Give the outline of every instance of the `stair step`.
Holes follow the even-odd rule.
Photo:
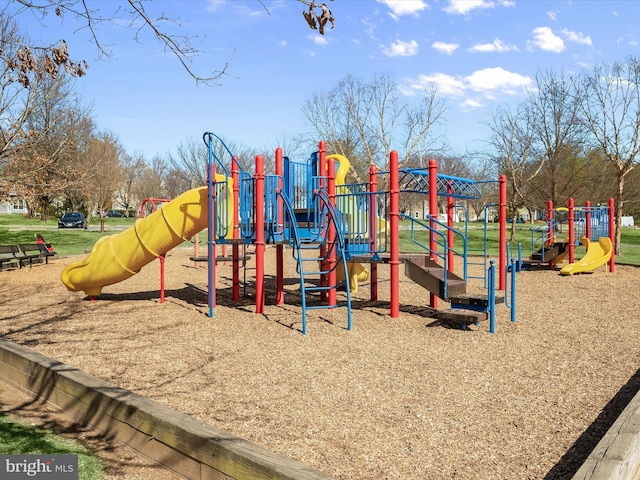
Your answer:
[[[478,323],[488,319],[488,314],[485,312],[480,312],[473,310],[459,309],[455,309],[441,310],[437,311],[435,315],[437,319],[447,321],[460,323],[465,325]]]
[[[452,305],[454,304],[463,306],[478,307],[488,307],[489,303],[489,298],[487,294],[465,294],[463,295],[449,296],[449,301]],[[495,301],[496,304],[504,303],[504,297],[500,297],[496,296]]]
[[[545,247],[532,255],[531,259],[543,262],[547,262],[558,256],[560,252],[558,246]]]
[[[408,257],[404,259],[405,263],[405,275],[429,291],[435,294],[440,298],[446,299],[452,296],[459,296],[466,293],[466,281],[462,279],[453,273],[445,270],[442,266],[431,260],[426,256]],[[446,279],[446,295],[445,292],[445,277]]]

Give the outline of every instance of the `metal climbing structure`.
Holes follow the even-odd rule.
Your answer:
[[[276,284],[276,304],[284,303],[283,272],[283,253],[285,245],[290,250],[299,276],[302,313],[302,333],[307,333],[307,312],[311,310],[346,308],[346,329],[352,328],[351,296],[360,283],[370,279],[371,299],[376,302],[378,264],[388,264],[390,269],[390,308],[392,317],[399,316],[399,266],[404,263],[406,276],[430,291],[432,307],[437,308],[437,297],[451,302],[451,311],[437,314],[443,319],[460,321],[464,325],[477,322],[483,316],[493,315],[496,299],[492,283],[488,294],[480,298],[466,294],[468,251],[466,233],[453,228],[452,213],[457,201],[476,200],[482,195],[474,180],[439,174],[434,160],[427,169],[398,169],[397,152],[391,152],[389,172],[379,172],[371,166],[369,182],[363,183],[348,183],[349,160],[340,155],[327,155],[324,143],[305,162],[296,162],[284,157],[280,149],[276,150],[275,174],[265,174],[263,157],[257,156],[253,173],[245,171],[221,139],[212,133],[205,133],[204,138],[208,148],[209,258],[214,260],[216,244],[233,244],[235,259],[239,245],[255,244],[256,261],[256,313],[264,312],[264,253],[266,244],[275,244],[277,261]],[[399,192],[423,194],[429,198],[430,211],[428,219],[420,220],[399,211]],[[422,248],[422,253],[401,256],[399,250],[399,220],[404,222],[414,243]],[[211,317],[215,304],[215,261],[209,261],[209,300]],[[497,274],[499,288],[504,290],[505,263],[501,255]],[[447,222],[438,218],[438,198],[447,203]],[[455,275],[453,265],[457,257],[462,264],[462,276]],[[239,264],[234,262],[234,299],[237,285],[235,272]],[[379,184],[388,186],[379,190]]]

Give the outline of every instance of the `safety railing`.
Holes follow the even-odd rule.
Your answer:
[[[468,281],[468,251],[467,238],[463,233],[449,227],[445,224],[437,220],[433,219],[424,222],[404,214],[400,214],[400,217],[411,221],[410,232],[411,241],[433,256],[441,260],[443,269],[447,272],[451,267],[450,263],[456,256],[462,260],[463,280]],[[449,244],[448,235],[449,231],[453,233],[454,237],[453,245],[460,244],[460,242],[456,242],[454,238],[458,238],[462,244],[462,249],[457,249]],[[447,297],[447,277],[445,274],[444,279],[444,296]],[[431,248],[431,239],[433,238],[436,248],[435,250]],[[431,221],[435,224],[436,228],[431,226]],[[416,225],[421,228],[418,232],[416,228]],[[439,226],[442,230],[437,229]]]
[[[336,208],[339,220],[338,224],[343,233],[348,254],[370,254],[374,257],[387,250],[387,224],[384,218],[386,218],[387,192],[369,192],[369,184],[347,184],[336,186]]]

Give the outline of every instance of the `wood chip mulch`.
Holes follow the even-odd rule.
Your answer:
[[[275,306],[275,249],[266,251],[267,294],[265,315],[256,315],[254,293],[255,255],[248,262],[239,304],[231,301],[231,264],[219,265],[217,301],[214,318],[207,317],[207,264],[197,267],[189,260],[192,250],[181,248],[171,251],[166,260],[166,302],[159,304],[159,264],[155,261],[129,280],[106,288],[95,301],[88,301],[82,293],[68,292],[59,279],[63,267],[83,257],[53,260],[51,264],[0,272],[0,334],[6,338],[299,461],[339,479],[481,479],[502,478],[557,479],[571,477],[634,394],[640,389],[640,321],[639,268],[617,265],[614,274],[602,267],[592,274],[563,277],[555,271],[522,272],[517,278],[517,322],[512,325],[507,307],[498,305],[497,334],[490,335],[488,321],[463,331],[434,319],[427,292],[401,274],[401,318],[389,318],[389,266],[379,266],[379,302],[369,302],[369,283],[362,284],[354,297],[353,330],[346,331],[346,309],[310,311],[307,336],[301,335],[299,282],[291,256],[285,257],[286,306]]]

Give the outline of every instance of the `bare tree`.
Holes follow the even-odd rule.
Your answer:
[[[425,90],[419,106],[413,107],[402,101],[395,79],[388,74],[374,76],[369,82],[350,75],[343,79],[333,88],[315,93],[305,102],[302,108],[303,113],[313,130],[313,134],[326,140],[328,148],[349,158],[352,164],[354,177],[359,181],[366,177],[369,165],[376,165],[384,170],[388,170],[388,157],[392,148],[397,145],[396,149],[401,150],[401,163],[405,163],[416,157],[426,158],[429,150],[433,153],[437,140],[433,133],[432,127],[440,121],[445,111],[444,104],[437,96],[435,90]]]
[[[192,187],[200,185],[206,185],[207,181],[207,158],[208,154],[206,145],[202,140],[188,139],[179,144],[175,154],[169,153],[168,160],[172,168],[173,175],[180,175]]]
[[[491,158],[499,174],[505,174],[511,186],[509,194],[508,206],[513,220],[511,232],[511,242],[515,237],[515,230],[517,213],[518,209],[524,206],[526,197],[524,189],[529,183],[538,174],[546,158],[534,156],[532,151],[535,131],[532,122],[532,116],[528,104],[521,104],[514,112],[509,108],[499,108],[494,112],[488,125],[491,131],[489,143],[492,148]]]
[[[121,167],[123,175],[123,181],[120,187],[115,193],[115,200],[128,212],[133,208],[135,203],[143,200],[136,197],[137,185],[138,181],[143,175],[147,167],[146,163],[143,157],[139,155],[130,156],[125,154],[121,160]]]
[[[168,170],[168,166],[165,160],[159,156],[154,156],[150,163],[145,164],[144,168],[136,182],[135,189],[136,198],[141,201],[147,198],[166,198],[168,194],[166,188],[164,179]]]
[[[82,180],[90,174],[89,170],[80,166],[77,160],[83,144],[90,136],[93,130],[93,122],[88,116],[86,108],[81,105],[78,98],[72,93],[69,78],[63,75],[55,79],[51,77],[43,77],[31,85],[33,104],[22,126],[22,135],[30,140],[25,143],[15,143],[3,169],[3,178],[11,182],[14,189],[24,197],[29,199],[32,207],[39,206],[43,219],[48,219],[50,202],[58,196],[63,195],[74,204],[76,200],[82,200]]]
[[[29,41],[24,35],[20,34],[17,23],[13,19],[0,14],[0,168],[6,167],[12,160],[18,150],[26,148],[34,140],[33,132],[25,131],[24,126],[32,111],[36,106],[38,100],[42,99],[42,95],[37,95],[38,90],[34,84],[32,88],[25,88],[18,80],[18,74],[13,67],[15,63],[12,59],[17,58],[21,46]],[[12,183],[11,179],[2,175],[0,170],[0,181]],[[33,61],[32,68],[37,68],[38,62],[31,56],[29,62]]]
[[[171,174],[182,178],[183,185],[190,188],[207,184],[208,147],[201,139],[187,139],[179,144],[175,153],[168,153],[167,158],[167,164],[171,166]],[[234,156],[237,160],[242,170],[251,171],[258,151],[221,137],[221,141],[214,137],[212,145],[216,173],[221,174],[225,169],[227,174],[231,174],[231,161]],[[261,152],[268,159],[273,156],[273,150],[269,153]],[[180,178],[175,178],[173,182],[179,182]],[[217,158],[221,163],[216,162]]]
[[[637,166],[639,161],[638,155],[640,148],[640,62],[634,57],[628,57],[626,61],[599,65],[574,79],[574,87],[585,123],[591,135],[592,141],[614,168],[616,180],[615,209],[615,244],[616,254],[620,255],[620,228],[625,199],[625,180],[629,173]]]
[[[124,155],[124,150],[114,135],[109,133],[102,133],[90,139],[83,154],[82,162],[91,173],[83,183],[87,198],[89,221],[95,208],[100,218],[100,231],[104,232],[104,210],[113,207],[115,192],[119,190],[124,180],[121,159]],[[89,166],[94,164],[95,168]]]
[[[43,27],[48,26],[53,18],[58,21],[75,21],[79,30],[86,29],[101,54],[106,57],[112,56],[98,32],[100,26],[106,23],[124,24],[135,31],[134,37],[139,43],[148,32],[169,52],[176,57],[184,70],[198,83],[209,85],[219,85],[219,81],[225,74],[232,58],[222,61],[222,68],[202,74],[195,71],[192,65],[194,58],[203,53],[194,43],[195,37],[188,34],[180,35],[171,32],[172,27],[183,27],[182,20],[177,17],[169,17],[164,14],[153,15],[150,8],[151,1],[139,0],[118,0],[109,2],[85,0],[11,0],[0,13],[14,18],[23,14],[34,14]],[[40,51],[46,64],[46,72],[54,77],[62,70],[74,76],[83,76],[88,68],[86,61],[75,61],[70,58],[67,43],[63,38],[55,45],[23,45],[16,55],[9,58],[7,63],[12,66],[19,76],[19,81],[28,86],[30,73],[36,70],[31,59],[36,51]],[[336,21],[326,5],[307,0],[296,0],[310,8],[302,13],[309,26],[324,35],[327,22],[334,26]],[[268,14],[268,8],[262,0],[256,0]]]
[[[550,199],[556,204],[565,202],[567,198],[574,197],[585,188],[588,177],[588,165],[583,156],[586,132],[580,117],[579,105],[576,99],[571,82],[553,71],[548,71],[536,75],[536,89],[530,93],[528,101],[534,137],[534,149],[539,159],[543,160],[541,172],[532,183],[532,188],[528,195],[528,201],[536,200],[540,208]]]

